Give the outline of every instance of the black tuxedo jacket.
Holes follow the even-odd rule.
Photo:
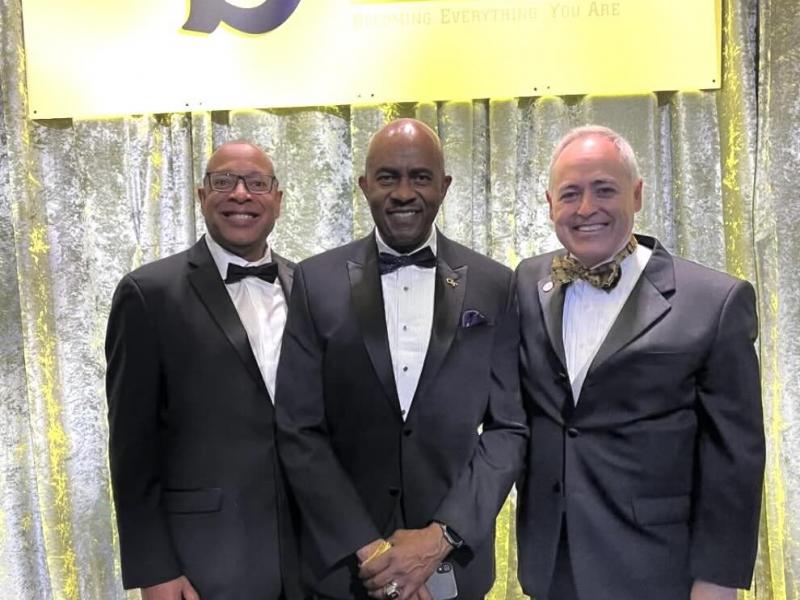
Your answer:
[[[123,582],[126,588],[145,587],[186,574],[204,600],[277,600],[284,585],[287,598],[297,598],[297,559],[285,490],[274,446],[274,410],[244,328],[203,238],[189,250],[139,268],[122,279],[113,299],[106,340],[110,440],[109,454],[120,541]],[[294,265],[273,253],[285,293],[288,299]]]
[[[576,407],[566,373],[562,329],[564,288],[549,281],[552,253],[523,261],[517,269],[521,327],[521,383],[531,434],[526,476],[521,485],[518,520],[519,574],[525,593],[545,597],[550,587],[562,519],[567,523],[568,546],[579,598],[589,600],[687,600],[692,580],[699,579],[731,587],[749,587],[755,557],[764,459],[764,443],[758,367],[753,344],[757,333],[754,290],[748,283],[668,254],[653,238],[636,237],[654,253],[590,366]]]
[[[482,598],[493,582],[494,520],[520,468],[527,432],[518,391],[518,324],[511,270],[438,234],[433,326],[421,376],[406,422],[401,417],[387,335],[374,235],[303,261],[297,269],[278,374],[277,399],[279,453],[303,515],[302,550],[307,576],[319,593],[336,598],[365,598],[361,584],[356,578],[354,552],[368,543],[395,530],[398,513],[407,528],[420,528],[437,519],[448,524],[469,546],[451,554],[461,598]]]

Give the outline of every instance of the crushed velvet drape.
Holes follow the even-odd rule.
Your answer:
[[[271,241],[282,254],[297,260],[369,232],[371,219],[354,181],[362,166],[368,136],[392,116],[415,115],[440,131],[453,183],[439,221],[445,233],[512,266],[524,257],[554,247],[544,195],[552,143],[570,126],[591,122],[609,125],[630,138],[640,158],[645,182],[645,208],[638,218],[637,230],[656,235],[671,251],[754,281],[759,294],[763,394],[769,450],[759,557],[752,589],[743,596],[760,600],[795,600],[800,597],[800,275],[796,262],[800,257],[800,198],[800,3],[796,0],[723,0],[724,85],[718,92],[686,91],[618,97],[548,97],[392,105],[131,116],[118,119],[83,121],[29,121],[27,115],[20,0],[0,0],[0,509],[0,599],[122,599],[107,464],[103,339],[112,290],[122,274],[142,263],[188,247],[204,229],[193,193],[213,146],[232,138],[250,138],[272,154],[285,192],[284,211]],[[516,583],[512,499],[499,517],[497,582],[492,600],[522,598]]]

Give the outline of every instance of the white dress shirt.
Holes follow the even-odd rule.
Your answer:
[[[643,271],[652,253],[651,249],[639,244],[634,252],[621,262],[621,276],[616,286],[608,292],[597,288],[583,280],[577,280],[568,285],[566,290],[563,314],[563,339],[568,371],[572,388],[574,402],[577,404],[585,377],[593,360]]]
[[[273,284],[256,277],[247,277],[237,282],[225,285],[246,332],[260,371],[271,398],[274,404],[275,382],[283,332],[287,316],[287,304],[279,279]],[[223,280],[227,277],[228,264],[232,263],[242,266],[256,266],[270,262],[272,258],[269,246],[262,258],[254,262],[250,262],[226,250],[212,239],[210,235],[204,235],[207,245]]]
[[[419,380],[429,344],[433,320],[435,279],[435,268],[425,268],[414,266],[406,266],[381,276],[386,325],[395,381],[403,419],[407,418]],[[436,229],[432,228],[431,234],[426,242],[408,254],[429,246],[435,256],[437,251]],[[386,252],[395,255],[401,255],[385,243],[376,228],[375,232],[378,252]]]

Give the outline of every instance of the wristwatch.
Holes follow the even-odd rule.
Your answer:
[[[464,544],[464,540],[453,530],[449,526],[442,522],[438,521],[433,521],[441,528],[444,539],[455,549],[461,548]]]

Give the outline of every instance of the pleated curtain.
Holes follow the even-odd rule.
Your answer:
[[[572,126],[590,123],[609,125],[629,138],[639,158],[644,181],[644,207],[637,217],[636,231],[657,236],[669,251],[753,281],[759,294],[761,360],[768,457],[758,563],[752,589],[741,597],[762,600],[800,599],[800,284],[800,93],[800,2],[796,0],[723,0],[723,88],[717,91],[690,90],[615,97],[588,96],[461,100],[389,105],[144,115],[102,120],[28,121],[20,0],[0,0],[0,455],[0,600],[133,599],[122,590],[108,471],[103,342],[112,292],[121,275],[144,263],[187,248],[205,231],[195,195],[211,150],[225,140],[246,138],[262,146],[273,157],[284,194],[283,212],[270,242],[281,254],[297,261],[370,232],[373,223],[355,180],[362,170],[369,136],[394,117],[415,116],[439,131],[453,182],[437,223],[447,235],[514,268],[522,258],[557,247],[544,196],[549,157],[555,141]],[[491,600],[519,599],[512,495],[498,519],[497,579]],[[556,55],[529,59],[557,61]]]

